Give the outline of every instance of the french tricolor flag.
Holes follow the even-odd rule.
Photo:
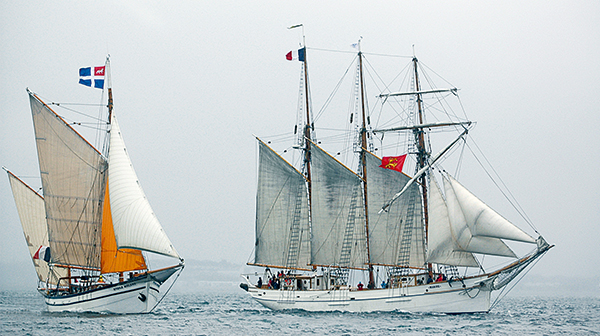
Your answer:
[[[49,262],[51,258],[50,249],[50,247],[44,246],[40,246],[36,252],[33,257],[33,259],[39,259]]]
[[[97,66],[93,67],[87,67],[79,69],[79,77],[80,75],[79,83],[86,86],[91,87],[93,86],[95,88],[103,89],[104,85],[105,70],[105,66]]]
[[[300,62],[304,62],[305,60],[305,48],[301,48],[296,51],[295,50],[291,51],[286,54],[286,59],[289,61],[296,60],[296,59],[300,61]]]

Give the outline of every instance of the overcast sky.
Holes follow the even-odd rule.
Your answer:
[[[411,56],[414,47],[419,59],[461,89],[460,96],[468,116],[478,124],[471,133],[538,229],[555,247],[530,274],[549,275],[556,272],[600,278],[600,179],[597,174],[600,160],[600,1],[313,1],[111,1],[96,2],[0,1],[0,162],[35,188],[40,188],[39,174],[27,87],[49,101],[98,103],[100,91],[78,85],[78,67],[102,65],[107,54],[111,55],[115,107],[128,149],[141,183],[161,223],[181,255],[187,259],[225,260],[243,266],[252,252],[254,240],[256,173],[256,147],[253,133],[260,136],[290,132],[295,123],[300,63],[286,61],[284,55],[301,41],[299,31],[285,28],[303,22],[308,47],[351,51],[350,45],[363,36],[362,49],[366,52]],[[35,288],[35,279],[7,178],[0,176],[0,274],[7,275],[17,266],[19,273],[30,273],[31,288]],[[314,56],[311,60],[313,103],[318,109],[340,76]],[[15,286],[9,275],[0,277],[0,289]],[[345,67],[351,57],[340,53]]]

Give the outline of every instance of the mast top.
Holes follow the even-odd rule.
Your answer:
[[[105,71],[106,83],[108,94],[108,101],[107,105],[108,111],[108,124],[112,123],[111,122],[113,107],[112,85],[111,79],[110,62],[110,55],[107,55],[105,63]]]
[[[306,45],[305,40],[304,25],[302,24],[296,24],[291,26],[287,28],[289,29],[293,29],[301,27],[302,29],[302,39],[303,37],[302,46],[305,47]]]

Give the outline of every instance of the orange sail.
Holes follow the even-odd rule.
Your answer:
[[[109,199],[108,182],[107,180],[104,202],[102,219],[101,252],[101,272],[105,273],[124,272],[136,270],[145,270],[147,267],[145,260],[140,250],[130,249],[124,249],[118,250],[117,247],[115,238]]]

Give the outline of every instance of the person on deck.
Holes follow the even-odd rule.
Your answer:
[[[258,288],[261,288],[263,283],[262,280],[262,279],[263,278],[259,277],[257,285]]]
[[[363,290],[364,285],[360,282],[359,282],[357,286],[358,288],[358,290]]]

